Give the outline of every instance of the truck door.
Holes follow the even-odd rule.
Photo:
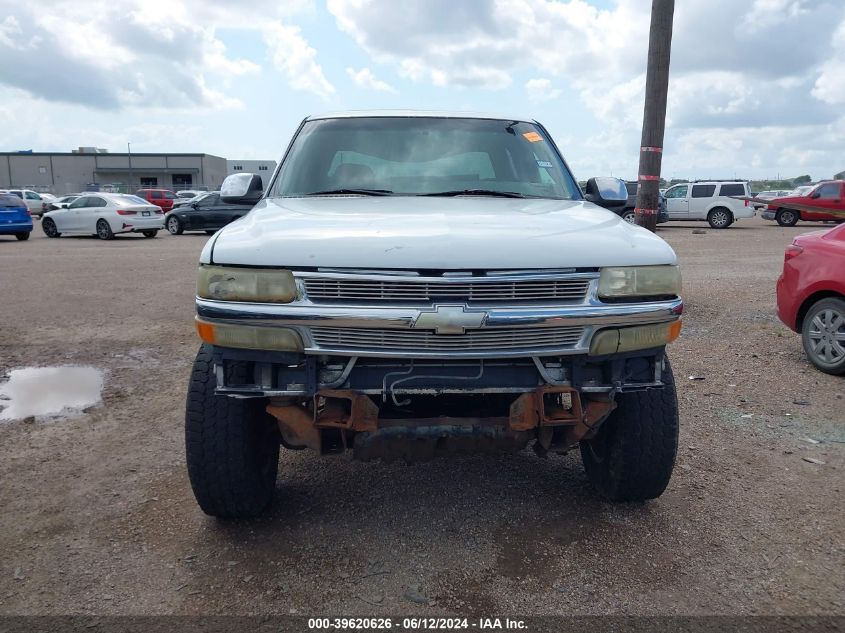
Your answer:
[[[829,182],[821,185],[813,192],[808,200],[809,203],[818,208],[818,211],[802,211],[801,214],[802,219],[819,221],[831,219],[835,216],[828,215],[828,211],[845,208],[843,204],[842,189],[842,183],[836,182]]]

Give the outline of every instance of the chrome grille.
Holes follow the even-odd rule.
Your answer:
[[[468,331],[463,334],[436,334],[430,331],[416,330],[314,327],[309,329],[316,345],[321,349],[339,350],[410,351],[446,352],[453,351],[483,351],[488,352],[522,350],[564,349],[575,347],[583,336],[584,328],[579,326],[564,327],[524,328],[494,328]]]
[[[427,302],[446,300],[466,302],[539,301],[574,302],[582,301],[587,293],[591,279],[582,277],[549,279],[495,280],[485,277],[465,281],[443,280],[429,278],[392,280],[384,280],[360,278],[305,277],[304,284],[307,297],[313,301],[327,300],[338,301],[388,301]]]

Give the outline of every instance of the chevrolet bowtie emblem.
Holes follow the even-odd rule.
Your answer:
[[[432,329],[438,334],[463,334],[468,329],[481,328],[487,317],[487,312],[467,312],[464,306],[448,305],[446,306],[437,306],[434,311],[421,312],[412,327],[422,329]]]

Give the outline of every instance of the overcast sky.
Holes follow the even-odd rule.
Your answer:
[[[578,178],[608,174],[636,178],[651,0],[253,0],[235,3],[228,0],[86,0],[31,2],[0,0],[0,150],[67,151],[84,144],[125,152],[128,141],[136,152],[205,152],[232,158],[278,158],[302,117],[312,113],[350,109],[403,108],[493,111],[537,118],[548,127]],[[845,0],[677,0],[663,174],[667,178],[811,176],[820,180],[845,169]]]

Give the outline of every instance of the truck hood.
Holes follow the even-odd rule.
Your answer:
[[[253,266],[404,269],[531,269],[670,264],[676,263],[676,255],[667,243],[644,228],[624,222],[616,214],[584,201],[497,198],[465,196],[452,198],[403,196],[399,197],[346,197],[276,198],[262,199],[248,215],[222,229],[205,247],[201,262]]]

